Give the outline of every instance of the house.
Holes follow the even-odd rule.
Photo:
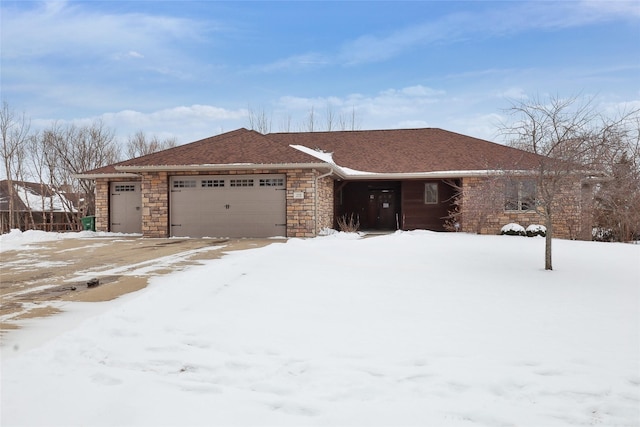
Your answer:
[[[261,134],[252,130],[240,129],[86,172],[79,178],[96,180],[96,227],[98,231],[142,233],[149,237],[188,236],[265,237],[270,236],[313,237],[326,228],[336,228],[338,218],[352,215],[359,220],[361,229],[369,230],[424,229],[441,231],[454,228],[462,231],[497,233],[505,223],[518,222],[526,226],[541,221],[535,210],[535,181],[531,179],[540,159],[537,155],[495,143],[435,128],[414,129],[283,133]],[[554,230],[558,237],[576,238],[584,235],[580,198],[580,181],[566,191],[571,197],[563,204],[564,214]],[[500,187],[499,209],[478,208],[477,200],[491,199],[486,195]],[[503,180],[498,185],[493,179],[498,176]]]
[[[59,191],[46,184],[33,182],[0,180],[0,232],[5,233],[11,228],[15,228],[23,230],[36,229],[47,231],[66,231],[78,229],[75,219],[78,213],[78,202],[69,194]],[[10,221],[10,212],[13,212],[13,221]]]

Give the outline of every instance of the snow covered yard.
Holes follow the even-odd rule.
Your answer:
[[[30,351],[13,353],[9,347],[2,350],[1,425],[21,425],[100,426],[177,425],[504,426],[640,426],[640,246],[554,240],[554,272],[543,271],[543,238],[485,236],[417,231],[370,238],[340,234],[232,253],[221,259],[155,279],[147,289],[116,301],[96,305],[96,314]],[[36,333],[40,323],[15,335]]]

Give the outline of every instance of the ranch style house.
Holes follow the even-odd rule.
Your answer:
[[[543,219],[537,214],[535,172],[541,157],[526,151],[436,128],[385,130],[274,133],[263,134],[243,128],[86,172],[77,177],[96,180],[95,226],[97,231],[140,233],[147,237],[271,237],[314,237],[327,228],[337,228],[338,219],[352,217],[360,222],[360,230],[455,230],[497,235],[503,225],[513,222],[523,225],[540,224]],[[555,237],[590,240],[590,214],[584,195],[590,193],[583,180],[577,178],[563,193],[561,212],[554,226]]]

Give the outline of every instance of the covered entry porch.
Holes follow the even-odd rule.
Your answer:
[[[352,216],[359,220],[361,230],[374,230],[378,231],[424,229],[436,231],[446,231],[445,222],[450,211],[454,208],[453,201],[456,194],[455,187],[460,185],[459,180],[384,180],[350,181],[335,181],[334,193],[335,195],[334,212],[335,223],[333,227],[338,228],[337,222],[339,218]]]

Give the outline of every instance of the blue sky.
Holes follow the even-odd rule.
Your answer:
[[[313,109],[316,129],[326,129],[328,112],[334,115],[334,128],[340,117],[349,121],[354,117],[359,130],[411,127],[436,127],[497,141],[496,131],[510,100],[541,96],[595,96],[600,109],[607,112],[640,107],[640,2],[524,1],[301,2],[133,1],[1,1],[1,77],[2,101],[31,117],[34,130],[54,122],[84,124],[99,118],[115,130],[120,141],[139,130],[162,137],[175,136],[180,144],[249,125],[248,112],[264,113],[269,117],[272,132],[307,130],[309,112]]]

